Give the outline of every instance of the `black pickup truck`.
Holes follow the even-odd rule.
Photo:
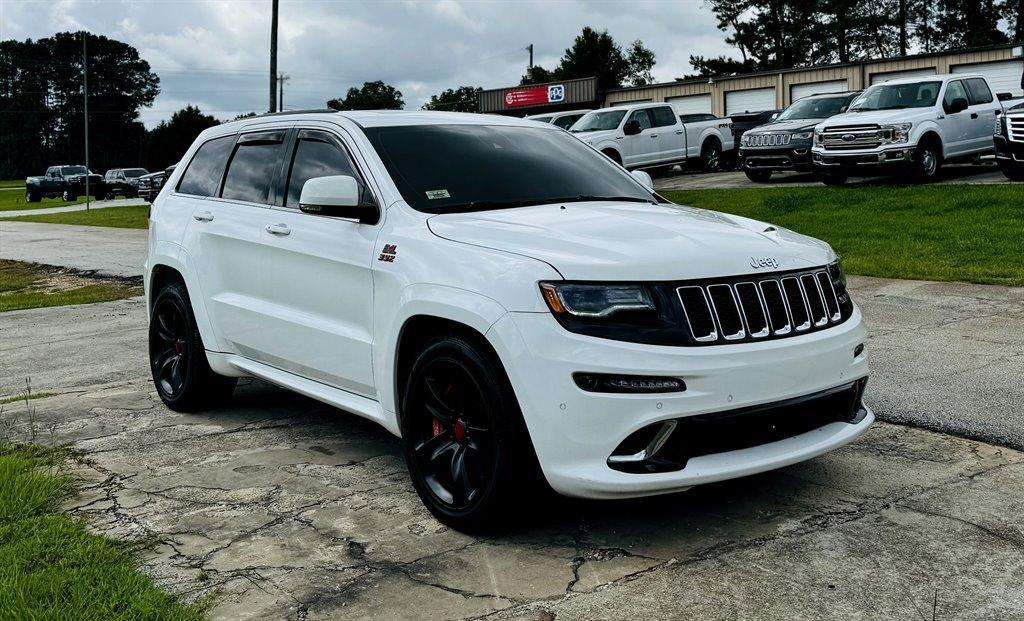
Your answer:
[[[107,191],[102,176],[88,171],[85,166],[77,165],[50,166],[44,176],[28,177],[25,182],[26,192],[26,202],[39,202],[44,198],[54,198],[58,197],[67,202],[76,201],[78,197],[86,194],[86,179],[88,178],[88,193],[97,198],[104,196]]]
[[[106,198],[113,198],[117,195],[121,195],[127,198],[133,198],[139,196],[140,182],[140,177],[150,174],[145,168],[121,168],[108,170],[104,178],[104,182],[106,186]]]

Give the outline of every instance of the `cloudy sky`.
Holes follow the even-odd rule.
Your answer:
[[[690,71],[688,55],[731,53],[703,0],[621,1],[577,0],[411,1],[280,0],[279,69],[292,77],[285,87],[286,108],[323,107],[325,100],[342,95],[351,86],[379,79],[394,85],[403,93],[407,108],[417,108],[434,93],[463,84],[491,88],[517,83],[527,64],[526,44],[535,44],[535,62],[551,69],[584,25],[607,30],[623,47],[638,37],[657,54],[656,80],[670,80]],[[85,29],[133,44],[161,78],[161,93],[152,108],[142,114],[148,127],[190,103],[219,118],[230,118],[242,112],[267,110],[270,0],[0,0],[0,38],[38,38],[61,31]]]

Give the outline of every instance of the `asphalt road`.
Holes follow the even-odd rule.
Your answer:
[[[655,179],[655,188],[660,191],[667,190],[737,188],[823,186],[814,174],[807,173],[777,173],[766,183],[756,183],[749,180],[742,171],[731,171],[715,173],[696,173],[688,171],[675,170],[667,175]],[[961,164],[944,166],[940,171],[940,179],[936,184],[978,184],[1011,183],[991,162],[979,164]],[[859,177],[849,179],[848,185],[856,186],[891,185],[895,180],[890,177]]]
[[[141,276],[147,253],[148,230],[72,225],[59,225],[30,222],[13,222],[0,220],[0,259],[11,259],[67,267],[104,276],[130,277]]]

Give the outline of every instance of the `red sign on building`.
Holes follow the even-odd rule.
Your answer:
[[[564,101],[565,97],[565,90],[564,85],[559,84],[557,85],[548,85],[509,89],[504,96],[506,108],[542,105],[553,103],[558,103]]]

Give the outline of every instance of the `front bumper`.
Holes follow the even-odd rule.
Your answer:
[[[741,148],[738,153],[741,167],[751,170],[780,171],[795,171],[806,172],[812,169],[810,144],[806,145],[780,148]]]
[[[812,159],[814,168],[821,170],[850,172],[852,174],[874,171],[906,168],[912,164],[915,158],[916,146],[908,145],[903,145],[896,147],[866,151],[828,151],[816,148],[812,150]]]
[[[691,486],[753,474],[799,462],[844,445],[865,432],[875,418],[868,408],[856,422],[830,422],[800,434],[744,448],[690,457],[681,469],[668,472],[630,473],[611,468],[607,460],[630,434],[659,422],[712,413],[727,412],[799,398],[849,384],[868,375],[867,355],[853,353],[867,339],[860,312],[858,308],[848,321],[826,330],[778,340],[706,347],[676,347],[635,344],[579,335],[566,331],[547,313],[510,313],[497,322],[488,334],[502,359],[516,393],[543,471],[553,489],[570,497],[609,498],[651,495],[683,490]],[[585,392],[571,379],[574,372],[606,373],[678,377],[687,383],[684,392],[652,394],[620,394]]]
[[[995,155],[1000,164],[1016,167],[1024,168],[1024,142],[1012,141],[1001,135],[994,135]]]

